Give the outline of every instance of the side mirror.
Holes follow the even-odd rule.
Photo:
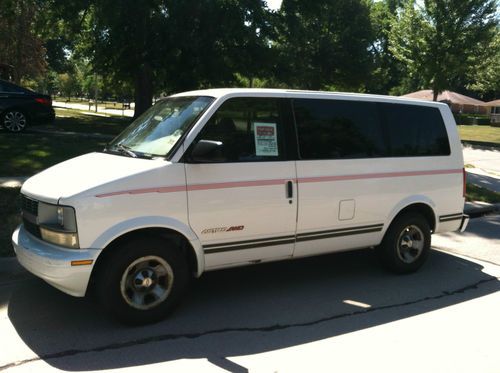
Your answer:
[[[208,163],[217,162],[223,160],[222,151],[223,143],[219,141],[205,140],[201,140],[196,144],[195,144],[190,153],[189,160],[198,163]]]

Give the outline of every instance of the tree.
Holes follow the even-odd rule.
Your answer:
[[[415,0],[408,0],[402,12],[395,17],[390,34],[390,50],[396,58],[406,66],[410,79],[417,81],[421,88],[431,87],[433,91],[433,97],[435,101],[439,93],[454,86],[475,67],[475,65],[485,57],[486,46],[491,42],[497,21],[495,17],[496,5],[496,0],[426,0],[422,3]]]
[[[471,82],[468,86],[468,88],[474,91],[479,92],[483,99],[495,99],[500,97],[500,29],[497,28],[494,39],[492,41],[486,48],[486,57],[480,61],[473,70],[470,77]]]
[[[168,91],[173,92],[202,88],[233,85],[243,76],[251,81],[256,77],[265,76],[271,64],[272,54],[269,44],[270,22],[270,15],[261,0],[242,0],[238,1],[216,0],[170,0],[166,2],[169,15],[169,19],[165,29],[167,34],[166,40],[170,47],[166,53],[168,62],[163,64],[158,77],[164,84]]]
[[[74,74],[63,73],[58,75],[58,85],[60,92],[68,98],[68,100],[76,93],[80,90],[80,83],[77,76]]]
[[[362,0],[320,0],[312,2],[307,0],[284,0],[278,13],[280,17],[277,26],[277,39],[274,46],[280,55],[280,59],[277,70],[279,78],[293,87],[309,89],[327,89],[332,86],[336,89],[348,89],[355,90],[361,88],[369,75],[370,63],[370,56],[368,50],[371,40],[371,26],[368,5]]]
[[[168,92],[229,84],[236,81],[235,72],[250,78],[262,71],[265,53],[269,48],[263,36],[267,27],[267,11],[262,0],[146,0],[138,2],[134,0],[53,0],[56,10],[52,19],[57,20],[61,17],[71,24],[69,28],[78,29],[79,40],[75,45],[75,53],[85,57],[92,64],[94,71],[110,80],[121,82],[122,86],[134,85],[135,115],[139,115],[151,105],[153,94],[163,90]]]
[[[370,2],[370,14],[372,34],[371,45],[369,49],[372,55],[372,64],[370,78],[367,82],[367,92],[381,94],[387,94],[392,92],[400,85],[404,75],[404,67],[393,55],[389,48],[389,37],[394,17],[401,8],[402,0],[381,0],[383,1]]]
[[[13,66],[13,81],[19,84],[22,78],[33,78],[42,74],[46,70],[45,51],[41,38],[35,33],[33,25],[38,11],[38,2],[34,0],[0,0],[0,64],[10,65]]]

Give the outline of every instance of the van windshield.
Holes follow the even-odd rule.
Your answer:
[[[137,118],[119,135],[106,147],[105,152],[119,153],[133,157],[144,157],[148,158],[160,156],[167,156],[178,141],[210,104],[215,98],[203,96],[198,96],[194,97],[177,97],[164,99],[160,101]]]

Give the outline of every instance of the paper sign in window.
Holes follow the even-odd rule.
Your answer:
[[[276,123],[268,123],[254,122],[254,131],[256,154],[258,156],[278,156],[277,132],[276,127]]]

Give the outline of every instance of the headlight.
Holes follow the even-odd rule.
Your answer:
[[[75,210],[72,207],[47,204],[40,201],[38,209],[38,224],[39,222],[41,236],[43,240],[57,245],[69,248],[78,249],[79,247]]]

